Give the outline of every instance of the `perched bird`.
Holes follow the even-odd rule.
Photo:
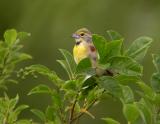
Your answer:
[[[92,68],[96,68],[95,69],[97,75],[97,67],[98,53],[92,41],[92,34],[89,30],[85,28],[82,28],[78,30],[74,33],[73,33],[72,37],[74,38],[76,43],[75,44],[74,48],[73,49],[73,53],[74,59],[77,64],[83,59],[85,58],[89,58],[90,59],[92,64]],[[91,77],[87,79],[84,83],[82,87],[85,87],[82,93],[83,95],[87,95],[89,92],[90,91],[97,85],[96,80],[95,78]]]
[[[77,64],[83,59],[86,58],[90,58],[92,65],[93,68],[96,68],[97,66],[97,58],[98,56],[97,51],[92,41],[92,34],[89,30],[85,28],[82,28],[78,30],[71,36],[75,39],[75,43],[76,42],[74,47],[73,49],[73,53],[74,59]]]
[[[96,71],[96,73],[98,76],[104,75],[108,75],[113,76],[113,73],[109,70],[104,70],[100,68],[96,67],[98,66],[98,52],[95,47],[92,41],[92,33],[86,28],[82,28],[78,30],[74,33],[73,33],[72,37],[74,38],[76,43],[75,44],[74,48],[73,49],[73,53],[74,59],[77,64],[83,59],[86,58],[90,58],[92,65],[93,69],[94,67]]]

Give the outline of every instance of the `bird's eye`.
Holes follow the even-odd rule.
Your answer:
[[[80,36],[84,36],[86,34],[82,33],[81,32]]]

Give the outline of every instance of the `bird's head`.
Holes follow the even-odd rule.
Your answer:
[[[75,39],[76,43],[85,42],[91,42],[92,40],[92,35],[90,31],[86,28],[82,28],[78,30],[74,33],[73,33],[72,37]]]

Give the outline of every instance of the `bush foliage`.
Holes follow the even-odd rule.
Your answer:
[[[40,122],[36,122],[32,119],[23,119],[17,118],[21,111],[29,107],[28,105],[17,105],[19,99],[18,95],[14,98],[9,98],[4,92],[4,96],[0,96],[0,124],[34,124],[38,123],[47,124],[76,124],[85,113],[93,119],[96,117],[88,110],[98,104],[103,99],[106,94],[117,100],[121,101],[123,106],[122,111],[127,123],[130,124],[160,124],[160,55],[156,54],[152,55],[155,68],[155,73],[152,74],[150,84],[149,86],[142,80],[143,70],[141,63],[148,49],[151,45],[152,41],[151,37],[143,36],[138,38],[126,49],[124,49],[124,40],[122,36],[116,32],[111,30],[107,31],[107,33],[110,39],[107,39],[102,36],[95,34],[93,36],[93,42],[99,54],[98,64],[98,68],[111,71],[114,75],[109,75],[97,76],[95,70],[91,66],[89,58],[83,59],[77,66],[71,53],[63,49],[59,49],[64,59],[56,61],[63,67],[68,76],[68,80],[65,80],[59,77],[54,71],[43,65],[31,65],[18,70],[14,67],[20,62],[32,58],[31,56],[25,53],[21,52],[22,45],[20,45],[20,41],[30,35],[25,32],[18,32],[13,29],[5,31],[4,36],[4,41],[0,41],[0,88],[7,90],[7,82],[17,83],[15,76],[26,78],[26,76],[36,76],[37,78],[44,76],[51,82],[53,86],[52,88],[44,84],[40,84],[29,91],[28,95],[39,94],[47,94],[50,98],[52,102],[48,106],[45,111],[39,110],[35,108],[30,108],[31,112],[37,116]],[[107,115],[101,120],[108,124],[121,124],[117,121]]]

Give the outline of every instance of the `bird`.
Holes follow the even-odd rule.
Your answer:
[[[97,66],[98,53],[92,41],[92,33],[86,28],[82,28],[78,29],[75,33],[74,32],[72,36],[75,40],[75,45],[73,49],[73,53],[74,59],[77,65],[82,59],[86,58],[89,58],[91,60],[92,68],[96,68]]]
[[[94,68],[96,72],[96,75],[100,76],[104,75],[108,75],[113,76],[113,73],[109,70],[104,70],[98,67],[98,63],[99,55],[97,50],[93,43],[92,39],[92,35],[91,31],[90,31],[86,28],[81,28],[79,29],[72,34],[72,36],[75,40],[75,44],[73,50],[73,56],[76,63],[77,64],[82,60],[86,58],[89,58],[91,60],[92,68]]]

